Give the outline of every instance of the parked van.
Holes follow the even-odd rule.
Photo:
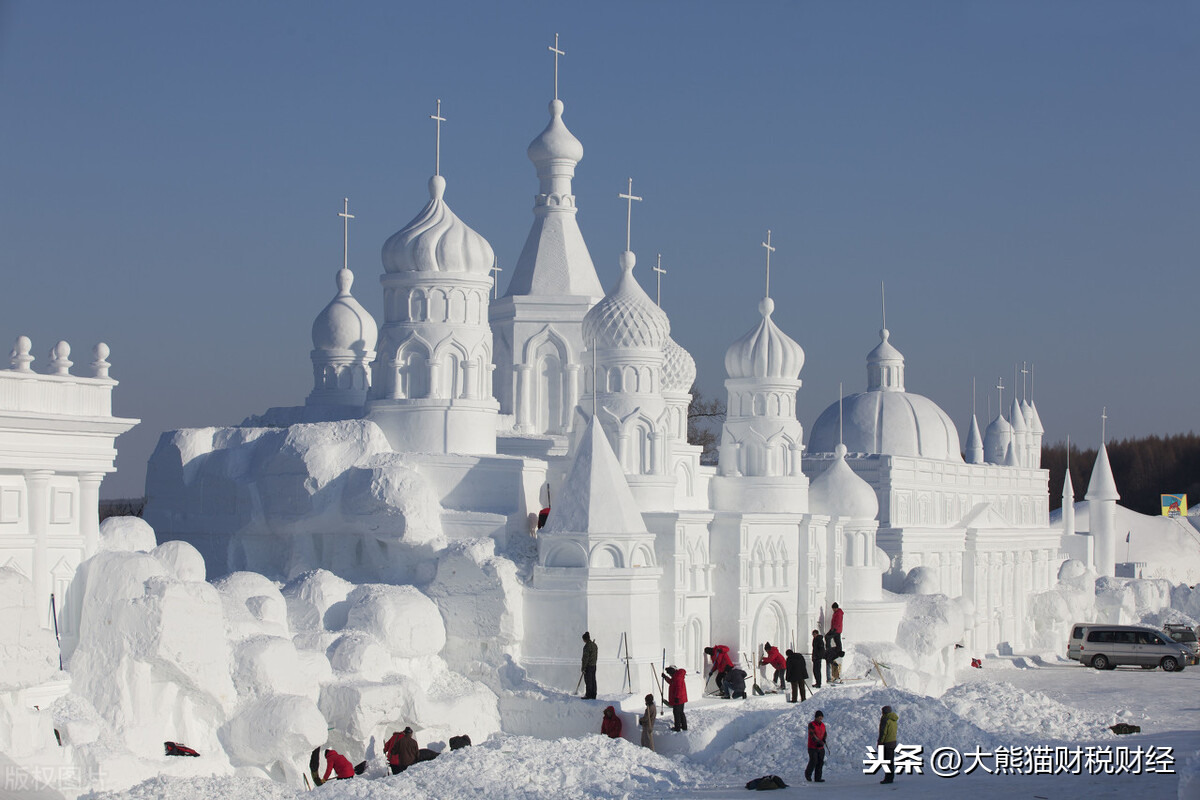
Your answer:
[[[1100,670],[1115,668],[1120,665],[1137,665],[1145,669],[1153,669],[1160,666],[1167,672],[1181,670],[1188,664],[1196,663],[1195,658],[1187,649],[1161,632],[1148,627],[1091,623],[1078,623],[1073,626],[1067,649],[1067,657]]]
[[[1200,662],[1200,639],[1195,628],[1184,624],[1165,624],[1163,629],[1170,638],[1181,645],[1192,654],[1195,659],[1193,663]]]

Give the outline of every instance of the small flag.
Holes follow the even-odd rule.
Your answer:
[[[1131,532],[1127,532],[1126,542],[1129,543],[1130,543]]]

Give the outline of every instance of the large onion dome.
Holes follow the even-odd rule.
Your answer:
[[[788,336],[773,322],[771,315],[774,309],[774,301],[768,297],[759,302],[759,309],[762,319],[753,329],[732,344],[727,350],[725,357],[725,367],[729,378],[780,378],[788,380],[797,379],[804,363],[804,352],[800,345]]]
[[[585,345],[590,348],[640,348],[661,350],[668,339],[670,327],[668,317],[654,302],[639,285],[633,275],[635,256],[631,251],[624,251],[620,257],[621,275],[616,284],[583,318],[582,327]]]
[[[488,275],[494,264],[494,253],[489,243],[480,235],[460,220],[443,200],[446,183],[442,176],[436,175],[428,182],[431,200],[413,220],[385,242],[382,252],[383,266],[387,272],[394,273],[406,271],[468,273],[479,275]]]

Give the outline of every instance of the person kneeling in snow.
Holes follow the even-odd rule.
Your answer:
[[[329,780],[331,773],[335,773],[338,780],[353,778],[356,775],[354,767],[348,759],[333,749],[326,749],[325,753],[327,765],[322,781]]]
[[[601,727],[601,733],[611,738],[620,738],[622,731],[622,721],[616,713],[614,706],[610,705],[605,708]]]
[[[384,746],[384,752],[388,759],[392,774],[397,774],[404,771],[418,760],[419,746],[412,731],[411,727],[407,727],[401,732],[394,732]]]
[[[728,691],[732,699],[746,699],[745,683],[747,676],[746,671],[736,666],[726,672],[725,686]]]

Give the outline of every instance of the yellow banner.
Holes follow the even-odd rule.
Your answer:
[[[1162,516],[1186,516],[1188,507],[1186,494],[1162,494],[1161,498]]]

